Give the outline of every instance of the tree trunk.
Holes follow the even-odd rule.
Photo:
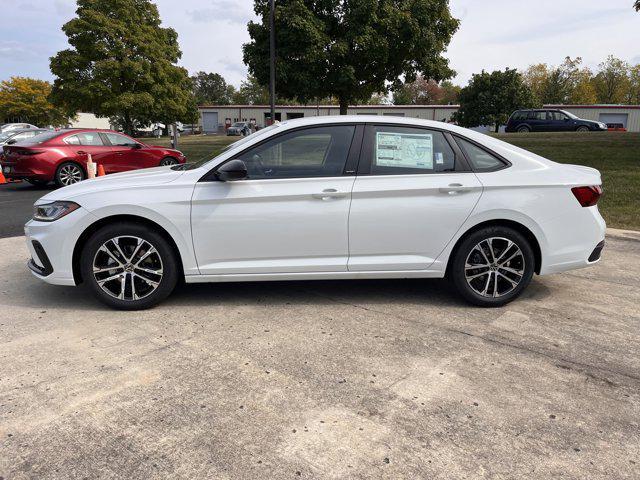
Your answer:
[[[500,122],[496,122],[495,127],[494,133],[495,131],[495,133],[499,133]]]
[[[339,101],[340,109],[340,115],[347,115],[348,113],[348,102],[346,99],[342,99],[342,97]]]

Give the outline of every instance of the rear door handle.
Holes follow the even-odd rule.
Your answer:
[[[468,192],[474,190],[475,187],[469,186],[465,186],[459,183],[451,183],[447,187],[438,189],[441,192],[450,195],[456,195],[460,193]]]
[[[77,151],[76,153],[79,155],[85,155],[88,153],[84,151]]]
[[[328,200],[334,198],[342,198],[347,196],[347,193],[343,192],[339,192],[338,190],[333,188],[325,189],[320,193],[316,193],[312,194],[312,198],[324,200]]]

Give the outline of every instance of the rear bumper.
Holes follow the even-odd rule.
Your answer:
[[[565,217],[556,218],[554,222],[546,228],[547,232],[553,231],[558,233],[552,236],[548,236],[549,243],[547,253],[543,252],[541,275],[562,272],[574,269],[584,268],[599,262],[605,242],[606,225],[596,206],[585,208],[580,208],[577,213],[580,217],[572,219],[578,221],[571,221]]]
[[[30,179],[45,180],[49,181],[53,179],[53,172],[52,172],[35,162],[28,161],[16,162],[9,162],[3,161],[1,164],[4,176],[8,179]]]

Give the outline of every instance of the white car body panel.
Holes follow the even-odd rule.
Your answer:
[[[507,220],[524,225],[535,237],[540,247],[540,274],[554,273],[590,265],[587,258],[604,236],[606,226],[596,207],[581,208],[570,189],[574,186],[601,184],[600,173],[590,168],[559,164],[483,134],[440,122],[394,117],[345,116],[300,119],[285,122],[242,139],[216,158],[192,170],[178,171],[163,167],[111,175],[56,190],[39,199],[39,204],[60,200],[74,201],[83,207],[54,222],[29,221],[24,230],[34,261],[38,262],[30,240],[39,240],[53,265],[53,273],[41,279],[52,284],[75,285],[72,262],[75,245],[90,225],[113,216],[126,215],[155,223],[167,232],[179,250],[186,282],[250,281],[349,278],[404,278],[444,276],[449,258],[457,241],[473,227],[487,221]],[[323,178],[250,180],[234,182],[199,182],[202,177],[218,165],[264,139],[298,127],[328,124],[369,122],[435,128],[460,135],[480,143],[510,161],[510,167],[490,173],[457,172],[419,175],[351,176]],[[446,191],[450,184],[459,184],[468,189],[452,193]],[[336,189],[336,197],[317,196],[327,189]]]

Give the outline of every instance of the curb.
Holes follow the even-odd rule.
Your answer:
[[[640,241],[640,231],[628,230],[610,228],[606,228],[606,236],[624,240],[633,241]]]

